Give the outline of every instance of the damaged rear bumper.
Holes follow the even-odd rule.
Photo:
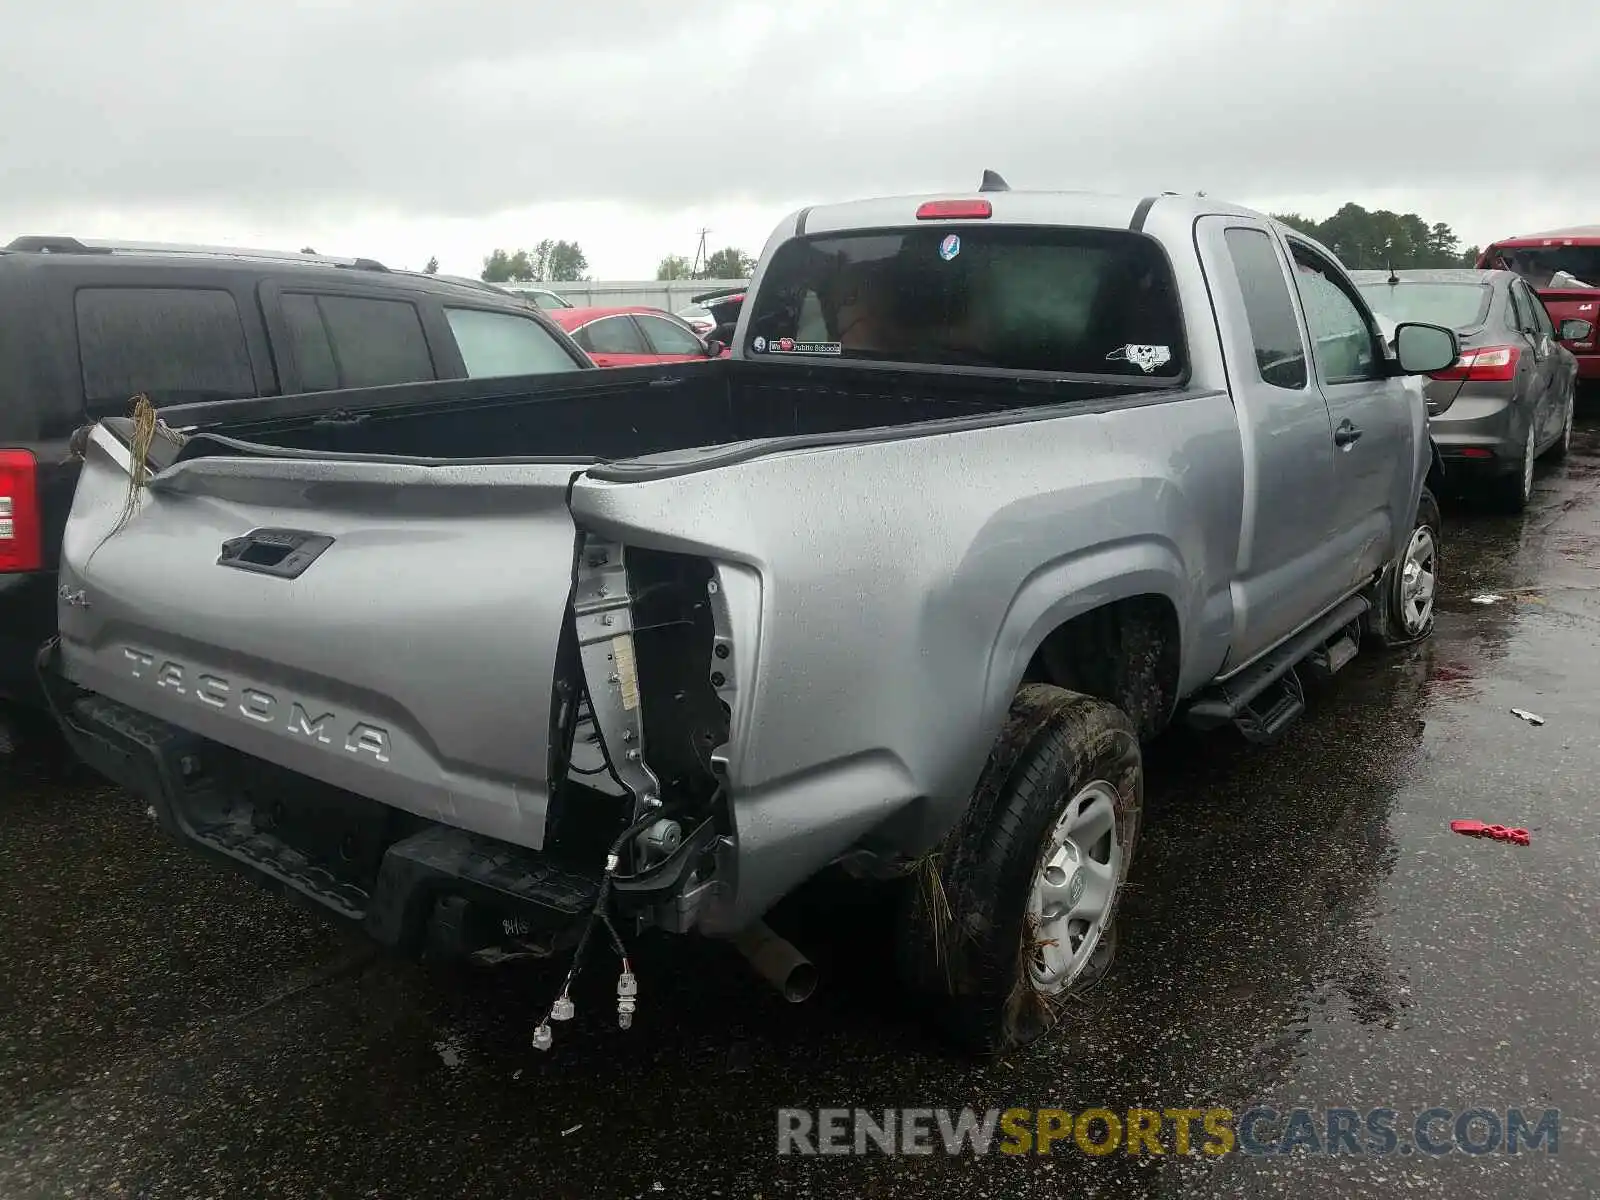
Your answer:
[[[558,943],[595,904],[601,871],[558,861],[548,854],[429,820],[274,766],[70,683],[58,670],[58,648],[52,641],[39,653],[38,679],[63,735],[84,762],[149,804],[163,829],[207,855],[358,928],[382,946],[409,953],[427,950],[468,953],[510,940]],[[678,907],[696,865],[715,849],[699,830],[673,856],[647,873],[614,884],[614,896],[624,912],[655,913]]]

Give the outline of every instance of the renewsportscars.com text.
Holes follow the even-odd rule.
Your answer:
[[[1027,1109],[952,1110],[943,1108],[778,1110],[777,1151],[780,1155],[1046,1154],[1071,1151],[1098,1157],[1111,1154],[1188,1156],[1317,1154],[1379,1156],[1559,1152],[1559,1110],[1432,1107],[1407,1118],[1392,1108],[1275,1109],[1259,1105],[1236,1113],[1227,1108]]]

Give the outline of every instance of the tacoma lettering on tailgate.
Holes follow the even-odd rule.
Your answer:
[[[334,735],[342,736],[342,750],[354,754],[369,754],[379,763],[390,762],[390,737],[387,729],[362,721],[352,721],[293,698],[284,699],[255,684],[236,681],[131,647],[125,647],[123,652],[133,677],[153,682],[156,687],[181,696],[190,696],[209,707],[230,711],[236,715],[327,746],[335,745]]]

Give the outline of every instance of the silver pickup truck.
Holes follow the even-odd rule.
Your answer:
[[[1439,528],[1424,407],[1404,376],[1446,368],[1458,352],[1449,329],[1401,324],[1390,347],[1334,256],[1289,228],[1209,199],[1011,192],[996,182],[978,193],[815,206],[786,218],[764,250],[727,361],[463,381],[192,405],[93,426],[61,557],[59,638],[40,653],[41,673],[65,732],[84,759],[149,801],[167,830],[408,950],[574,955],[650,928],[731,937],[793,998],[810,990],[807,963],[762,923],[771,905],[829,865],[903,880],[901,959],[908,984],[961,1044],[990,1053],[1032,1041],[1066,999],[1105,973],[1142,809],[1141,745],[1176,719],[1271,740],[1304,709],[1302,676],[1337,671],[1361,645],[1409,643],[1430,631]],[[639,981],[623,975],[618,1017],[630,1024]],[[564,984],[534,1040],[572,1010]]]

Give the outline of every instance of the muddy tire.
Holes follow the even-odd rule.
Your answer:
[[[1410,536],[1400,555],[1382,581],[1376,607],[1368,616],[1366,631],[1383,648],[1398,648],[1422,641],[1432,632],[1440,562],[1441,520],[1439,505],[1432,492],[1425,487],[1422,491]]]
[[[1021,688],[964,816],[933,856],[924,861],[906,890],[897,950],[902,977],[930,1018],[962,1049],[982,1055],[1001,1054],[1034,1041],[1054,1025],[1059,1008],[1104,978],[1115,952],[1117,911],[1138,835],[1144,793],[1139,736],[1130,718],[1107,702],[1043,684]]]

